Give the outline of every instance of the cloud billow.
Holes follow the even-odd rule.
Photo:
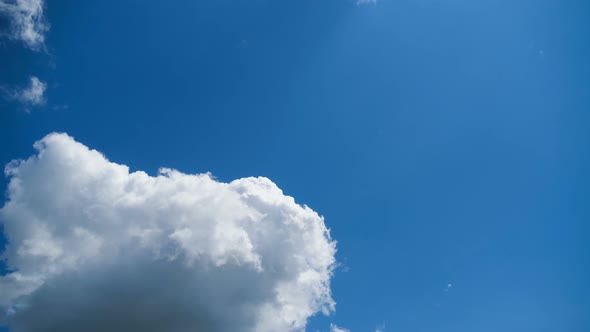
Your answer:
[[[13,40],[20,40],[29,48],[33,50],[40,50],[44,49],[45,33],[49,30],[49,26],[45,21],[43,13],[44,11],[44,5],[43,0],[0,0],[0,15],[9,19],[10,30],[2,33],[3,36]]]
[[[322,217],[308,207],[299,205],[267,178],[243,178],[227,183],[218,182],[208,174],[187,174],[164,168],[155,178],[141,171],[130,173],[127,166],[110,162],[97,151],[89,149],[66,134],[50,134],[34,145],[39,153],[25,161],[14,161],[5,168],[10,179],[7,202],[0,211],[0,215],[8,242],[4,256],[11,272],[0,277],[0,302],[5,322],[15,331],[173,331],[302,331],[308,319],[317,312],[328,313],[335,309],[329,288],[335,262],[335,243],[330,237]]]

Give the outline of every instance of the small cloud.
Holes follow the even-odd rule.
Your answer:
[[[373,5],[377,3],[377,0],[357,0],[356,3],[358,5],[368,5],[373,4]]]
[[[350,332],[350,330],[339,327],[338,326],[334,324],[330,324],[330,332]]]
[[[341,272],[345,273],[350,271],[350,266],[348,266],[346,262],[348,261],[347,257],[344,257],[341,262],[338,262],[337,265],[337,269]]]
[[[29,84],[25,87],[19,88],[15,88],[0,86],[0,93],[6,100],[15,101],[21,103],[25,111],[30,112],[29,107],[39,106],[45,104],[45,99],[44,94],[48,85],[33,75],[30,79]]]
[[[20,40],[28,47],[33,50],[40,50],[44,48],[45,32],[49,30],[49,26],[45,21],[43,14],[44,7],[43,0],[18,0],[14,1],[6,0],[0,0],[0,16],[6,16],[10,22],[10,27],[8,32],[1,32],[0,35],[13,40]]]
[[[21,90],[18,90],[13,93],[13,98],[28,106],[36,106],[44,104],[45,100],[44,95],[47,85],[36,77],[32,75],[29,85],[25,88]]]
[[[385,324],[380,324],[382,325],[377,326],[375,330],[375,332],[383,332],[385,329]]]
[[[453,287],[453,284],[449,283],[448,283],[445,288],[444,291],[447,292]]]
[[[54,110],[65,110],[69,109],[69,105],[67,104],[61,104],[52,106],[51,105],[51,109]]]

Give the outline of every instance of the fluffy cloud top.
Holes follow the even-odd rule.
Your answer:
[[[15,161],[7,166],[6,173],[10,178],[7,201],[0,214],[9,243],[4,253],[10,272],[0,278],[0,301],[5,321],[16,331],[299,331],[304,329],[308,318],[319,311],[327,313],[335,308],[330,291],[330,280],[333,272],[335,248],[322,217],[308,207],[298,205],[267,178],[243,178],[227,183],[218,182],[208,174],[187,174],[164,168],[155,178],[141,171],[130,173],[127,166],[110,162],[97,151],[89,149],[65,134],[50,134],[35,144],[38,154],[25,161]]]
[[[6,0],[0,0],[0,14],[8,18],[10,22],[10,30],[6,35],[9,39],[20,40],[28,47],[34,50],[38,50],[44,47],[44,34],[48,29],[48,25],[45,23],[43,15],[43,0],[18,0],[14,1]]]
[[[41,105],[45,102],[44,95],[47,85],[36,77],[34,76],[30,78],[29,85],[25,88],[21,90],[18,90],[13,93],[13,98],[17,100],[26,105],[34,106]]]

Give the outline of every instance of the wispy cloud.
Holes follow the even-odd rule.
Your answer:
[[[29,112],[31,107],[39,106],[45,104],[45,96],[44,96],[47,86],[47,84],[35,76],[31,76],[28,85],[23,87],[9,87],[0,85],[0,95],[7,100],[11,101],[15,101],[21,104],[25,111]]]
[[[330,324],[330,332],[350,332],[350,330],[343,328],[340,327],[334,324]]]
[[[40,50],[44,48],[45,34],[49,27],[45,20],[43,15],[44,11],[44,5],[43,0],[18,0],[14,1],[6,0],[0,0],[0,15],[7,17],[10,22],[10,26],[9,31],[1,33],[3,36],[13,40],[20,40],[29,48],[35,50]]]
[[[357,5],[361,5],[376,4],[377,2],[377,0],[357,0],[356,3]]]
[[[22,103],[25,107],[32,106],[38,106],[44,104],[45,102],[44,94],[47,86],[45,82],[43,82],[38,78],[33,75],[30,79],[29,85],[24,88],[15,90],[9,93],[9,97]]]

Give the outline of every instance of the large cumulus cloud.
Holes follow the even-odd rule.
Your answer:
[[[0,278],[0,303],[5,321],[16,331],[297,331],[304,329],[308,318],[319,311],[327,313],[335,308],[330,291],[330,282],[335,262],[335,243],[331,239],[322,217],[308,207],[298,205],[267,178],[243,178],[227,183],[218,182],[208,174],[187,174],[164,168],[155,178],[141,171],[130,173],[127,166],[110,162],[97,151],[89,149],[65,134],[50,134],[35,144],[38,154],[25,161],[16,161],[7,166],[6,173],[10,178],[8,200],[0,211],[0,216],[8,242],[4,255],[10,272]]]

